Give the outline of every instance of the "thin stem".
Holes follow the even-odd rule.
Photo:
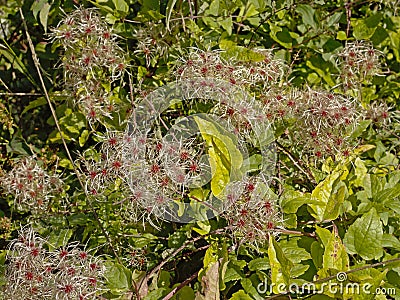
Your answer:
[[[179,286],[176,287],[169,293],[162,299],[164,300],[168,300],[172,298],[175,294],[185,286],[188,284],[198,276],[198,272],[196,272],[193,274],[179,285]]]
[[[172,254],[163,260],[155,267],[149,272],[141,282],[140,286],[139,287],[140,289],[141,284],[148,281],[152,275],[159,271],[166,263],[172,259],[180,252],[184,249],[185,249],[188,244],[195,243],[195,242],[204,238],[207,236],[214,234],[218,234],[223,232],[223,229],[219,229],[208,233],[209,234],[199,236],[187,241],[181,246],[175,250]]]
[[[9,92],[10,93],[5,92],[7,93],[0,93],[0,96],[42,96],[45,94],[37,93],[27,93],[19,92],[15,93]],[[0,81],[2,81],[1,78]]]
[[[47,101],[56,125],[57,129],[60,134],[61,139],[66,152],[67,156],[71,163],[74,171],[83,190],[86,196],[87,202],[94,216],[100,227],[102,232],[106,238],[118,262],[121,263],[120,259],[117,252],[114,247],[109,236],[100,220],[98,215],[89,197],[86,193],[85,186],[82,181],[79,173],[75,165],[66,142],[62,131],[60,127],[58,119],[54,108],[52,104],[46,87],[43,78],[40,68],[40,64],[32,41],[30,36],[26,22],[21,7],[19,10],[27,38],[30,49],[32,53],[32,58],[39,77],[43,92]]]
[[[279,149],[285,153],[288,157],[294,164],[312,183],[316,184],[316,181],[312,173],[307,169],[303,169],[302,164],[303,166],[303,162],[299,161],[301,160],[296,160],[290,151],[286,149],[277,141],[275,143],[277,144],[278,148]]]
[[[274,231],[279,232],[283,234],[291,235],[289,234],[299,235],[311,237],[316,239],[316,234],[314,233],[303,232],[301,231],[290,230],[275,228]]]
[[[351,1],[347,1],[345,5],[346,13],[347,25],[346,32],[346,36],[349,37],[350,30],[351,24]]]

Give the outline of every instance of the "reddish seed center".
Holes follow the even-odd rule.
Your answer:
[[[64,290],[64,292],[68,294],[72,292],[73,290],[74,289],[72,285],[65,285]]]
[[[93,286],[95,286],[97,282],[97,280],[96,279],[92,277],[93,278],[89,278],[89,284]]]
[[[156,164],[153,164],[151,167],[151,173],[155,174],[159,172],[160,171],[160,167]]]
[[[118,161],[116,161],[113,163],[113,167],[117,169],[119,169],[122,165],[122,163]]]
[[[189,169],[191,172],[195,172],[199,169],[198,168],[197,164],[193,163],[192,163],[189,168]]]
[[[169,178],[168,177],[164,177],[161,182],[161,186],[165,187],[166,186],[167,186],[169,182]]]
[[[73,268],[68,268],[67,273],[68,275],[73,276],[75,273],[75,269]]]
[[[33,280],[34,276],[32,272],[27,272],[25,276],[26,279],[29,280]]]
[[[181,151],[180,158],[180,159],[184,161],[188,159],[189,157],[189,153],[185,151],[183,151],[182,153]]]
[[[265,209],[267,213],[271,213],[272,211],[272,204],[268,201],[264,203],[264,209]]]
[[[245,221],[243,219],[239,219],[237,223],[237,226],[240,227],[244,227],[245,225]]]
[[[227,109],[227,113],[230,117],[231,116],[235,113],[234,109],[230,108]]]
[[[250,183],[249,182],[246,186],[246,190],[249,192],[250,192],[254,191],[255,187],[254,184]]]
[[[115,138],[110,138],[109,141],[108,141],[111,146],[115,146],[117,143],[117,139]]]
[[[60,257],[63,258],[67,256],[68,255],[68,251],[64,250],[62,250],[60,254]]]
[[[40,252],[38,248],[33,248],[31,251],[31,255],[35,257],[39,255],[39,251]]]

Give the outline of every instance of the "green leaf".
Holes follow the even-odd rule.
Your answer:
[[[232,28],[233,24],[232,21],[232,17],[228,17],[221,21],[220,22],[221,27],[225,30],[226,30],[229,36],[232,34]]]
[[[317,269],[322,268],[324,251],[324,248],[320,242],[314,241],[311,245],[311,254],[312,260]]]
[[[317,23],[316,23],[314,18],[315,14],[315,11],[310,5],[306,4],[301,4],[296,6],[296,10],[302,17],[303,23],[311,26],[312,28],[317,29]]]
[[[374,198],[376,202],[385,204],[389,202],[396,201],[396,198],[400,196],[400,184],[397,184],[396,186],[392,188],[386,189],[377,194],[376,195]]]
[[[224,275],[224,281],[225,283],[242,279],[244,276],[242,273],[242,269],[232,263],[232,261],[229,261],[228,266]]]
[[[48,240],[50,251],[54,251],[53,250],[66,245],[71,237],[73,233],[73,230],[69,229],[61,229],[57,231],[51,231]]]
[[[356,178],[353,182],[356,187],[363,187],[364,185],[364,180],[367,175],[368,170],[367,169],[365,166],[364,162],[359,158],[357,157],[354,163],[355,167],[355,174]]]
[[[370,39],[373,35],[375,31],[375,28],[368,27],[365,21],[365,20],[360,19],[362,20],[355,20],[352,22],[353,30],[353,36],[357,39],[361,40],[366,39]]]
[[[127,13],[129,11],[129,7],[125,0],[113,0],[113,4],[114,4],[116,10],[123,13]]]
[[[386,248],[393,248],[399,251],[400,251],[400,242],[398,238],[391,234],[384,233],[382,237],[382,246]]]
[[[274,294],[279,292],[278,288],[279,284],[283,284],[287,287],[289,285],[291,268],[293,267],[293,263],[287,258],[277,242],[272,235],[269,239],[268,255],[271,268],[271,278],[273,285],[274,283],[273,290]]]
[[[40,11],[39,17],[40,21],[40,22],[44,28],[45,32],[47,32],[47,24],[49,13],[51,6],[51,5],[47,3],[46,2]]]
[[[328,243],[331,238],[331,232],[327,229],[317,226],[316,227],[316,232],[318,236],[321,240],[324,246],[325,247],[326,247]]]
[[[41,10],[46,3],[47,5],[47,0],[41,0],[37,1],[33,1],[33,3],[31,7],[32,13],[36,20],[38,14]]]
[[[26,106],[22,112],[21,115],[25,114],[26,112],[37,107],[47,104],[47,101],[45,97],[41,97],[35,100],[30,102],[29,105]]]
[[[387,30],[380,26],[378,26],[375,31],[372,37],[371,36],[371,41],[372,41],[374,45],[379,45],[389,37]]]
[[[376,259],[380,258],[383,254],[382,243],[383,233],[383,229],[381,221],[379,216],[373,207],[369,212],[365,214],[360,218],[357,219],[349,228],[346,234],[345,233],[344,243],[346,246],[348,254],[356,254],[360,255],[363,259],[368,260]]]
[[[34,79],[29,71],[17,54],[14,51],[8,44],[3,38],[2,41],[5,46],[3,50],[1,46],[0,49],[0,57],[3,56],[13,65],[13,67],[19,71],[28,78],[28,79],[33,85],[37,87],[37,85]]]
[[[210,4],[209,8],[207,10],[207,14],[215,16],[219,16],[219,12],[220,2],[219,0],[213,0]]]
[[[147,12],[153,10],[151,11],[159,12],[160,10],[160,0],[145,0],[147,1],[143,1],[143,4],[141,10]]]
[[[323,217],[324,220],[335,220],[339,215],[339,210],[342,205],[344,201],[345,195],[345,186],[341,186],[336,193],[332,194],[329,199],[324,212]]]
[[[347,40],[347,36],[345,32],[343,31],[338,31],[336,37],[338,40]]]
[[[292,198],[288,197],[285,197],[282,201],[281,205],[282,209],[283,212],[288,213],[296,213],[297,211],[302,205],[307,204],[309,205],[312,204],[318,205],[320,202],[317,200],[311,200],[310,196],[303,196],[299,197]]]
[[[358,138],[364,131],[365,133],[366,128],[370,125],[372,121],[370,120],[363,120],[361,121],[360,121],[356,128],[352,133],[350,137],[353,139]]]
[[[231,300],[253,300],[253,298],[249,296],[242,290],[239,291],[235,293],[234,293],[230,299]]]
[[[324,60],[321,56],[322,55],[313,55],[306,61],[306,65],[311,69],[317,72],[319,76],[321,76],[325,81],[327,83],[331,86],[335,86],[335,83],[331,76],[331,73],[333,73],[332,67],[331,63]]]
[[[382,18],[383,14],[379,12],[378,12],[366,18],[364,21],[367,26],[367,27],[371,28],[375,28],[377,27],[379,23]]]
[[[195,294],[192,288],[188,286],[184,286],[173,298],[170,299],[175,300],[194,300],[195,298]]]
[[[260,296],[253,284],[250,278],[244,278],[241,280],[241,284],[247,294],[252,296],[252,299],[259,300],[264,300],[264,298]]]
[[[252,271],[262,270],[266,270],[270,269],[270,267],[269,258],[258,258],[251,260],[248,265],[249,270]]]
[[[393,51],[398,62],[400,62],[400,33],[391,31],[390,30],[389,35],[392,47],[391,48]]]
[[[106,283],[107,286],[113,294],[121,295],[128,291],[132,288],[131,284],[132,280],[132,275],[131,271],[122,265],[115,263],[110,262],[106,264],[107,268],[105,273]]]
[[[285,27],[280,27],[270,22],[268,23],[269,25],[271,30],[270,34],[271,38],[286,48],[291,48],[293,44],[293,40],[290,34],[288,29]]]
[[[90,131],[89,133],[89,131],[85,129],[84,131],[83,129],[83,131],[79,138],[79,144],[81,147],[84,146],[84,145],[88,139]]]
[[[219,44],[220,49],[225,50],[225,51],[221,53],[221,57],[225,58],[226,59],[234,59],[245,62],[247,61],[256,62],[264,60],[265,56],[263,54],[253,51],[252,50],[242,46],[239,46],[235,43],[229,40],[223,39],[222,39]]]

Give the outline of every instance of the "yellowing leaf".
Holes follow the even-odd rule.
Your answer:
[[[281,283],[281,285],[289,286],[291,268],[293,267],[293,263],[287,258],[277,242],[272,235],[269,240],[268,255],[271,268],[271,278],[273,285],[274,283],[273,290],[274,293],[279,293],[278,287]]]

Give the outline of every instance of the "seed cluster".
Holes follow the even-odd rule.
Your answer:
[[[124,53],[117,43],[117,36],[112,33],[112,28],[108,26],[100,15],[93,9],[87,9],[79,8],[66,16],[52,32],[53,41],[59,41],[64,49],[62,60],[65,73],[66,86],[71,90],[74,96],[74,103],[80,107],[85,113],[89,120],[95,120],[100,116],[111,116],[112,112],[118,109],[112,96],[110,83],[120,78],[126,70],[126,61]]]
[[[31,157],[27,157],[18,162],[11,171],[6,174],[0,179],[0,183],[7,193],[13,195],[15,198],[15,204],[17,208],[22,211],[29,211],[33,213],[38,213],[46,211],[49,207],[52,198],[61,196],[64,190],[63,187],[63,183],[59,175],[54,172],[50,174],[43,169],[35,158]]]
[[[8,263],[5,275],[6,283],[3,292],[4,299],[83,299],[96,299],[98,294],[102,289],[105,269],[100,259],[92,255],[78,247],[78,243],[71,243],[64,247],[53,251],[47,250],[49,246],[48,242],[36,234],[32,228],[28,227],[21,230],[17,239],[13,240],[9,245],[9,250],[7,256]]]
[[[124,210],[128,209],[128,215],[131,220],[137,221],[145,216],[151,215],[157,218],[165,216],[171,209],[171,203],[176,199],[181,198],[187,193],[189,188],[196,187],[203,178],[209,176],[210,166],[202,157],[202,144],[197,144],[193,148],[194,138],[183,139],[170,135],[161,140],[152,139],[144,135],[138,135],[126,133],[108,132],[101,145],[97,159],[92,156],[86,159],[84,154],[80,162],[86,171],[86,191],[100,200],[112,191],[119,182],[119,187],[129,195],[122,203]]]
[[[228,222],[228,228],[232,233],[235,238],[242,242],[249,242],[256,246],[260,243],[267,241],[269,236],[275,234],[277,228],[282,226],[282,217],[276,204],[276,200],[268,194],[267,182],[263,179],[259,177],[250,177],[243,180],[229,184],[225,191],[226,201],[226,207],[222,215]]]
[[[343,50],[338,55],[337,63],[340,70],[340,78],[344,88],[349,89],[357,88],[358,84],[371,79],[374,75],[380,75],[381,71],[381,65],[380,60],[382,53],[374,48],[371,44],[364,41],[348,42]]]
[[[191,80],[197,78],[209,78],[213,80],[222,80],[227,81],[234,85],[245,87],[259,88],[263,88],[274,85],[282,79],[287,68],[281,60],[274,59],[271,51],[263,49],[256,49],[251,52],[255,57],[255,61],[243,61],[240,57],[225,59],[223,57],[224,52],[218,51],[204,51],[197,49],[193,49],[188,55],[177,64],[175,73],[178,81]]]
[[[355,142],[350,139],[350,134],[358,122],[361,116],[361,107],[352,98],[337,94],[324,91],[317,91],[310,88],[306,90],[292,89],[285,91],[280,91],[272,90],[270,94],[266,94],[263,98],[268,119],[274,122],[279,122],[283,123],[290,128],[287,134],[291,139],[293,144],[304,153],[308,153],[318,158],[322,158],[327,156],[348,153]]]

